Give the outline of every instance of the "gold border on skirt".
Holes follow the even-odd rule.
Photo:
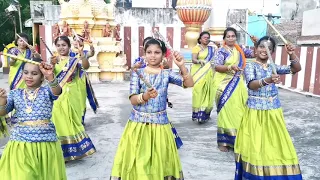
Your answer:
[[[299,164],[287,165],[283,165],[265,166],[261,166],[253,165],[247,162],[242,161],[241,159],[241,155],[237,154],[236,155],[236,162],[238,163],[242,163],[243,169],[246,172],[256,176],[273,176],[292,175],[297,175],[301,174],[300,168]]]
[[[232,129],[220,128],[218,127],[217,133],[221,134],[225,134],[229,136],[236,136],[237,132],[237,130],[236,129]],[[227,143],[223,142],[224,143],[218,141],[221,140],[226,140],[225,138],[217,137],[218,145],[221,146],[228,146],[232,148],[234,147],[234,144]]]

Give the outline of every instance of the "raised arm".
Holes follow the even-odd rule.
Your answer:
[[[19,54],[19,50],[16,48],[14,47],[8,50],[8,54],[11,54],[17,56]],[[10,58],[9,66],[10,64],[10,66],[14,66],[16,62],[16,59],[12,58]]]
[[[30,49],[32,53],[32,57],[33,57],[41,59],[41,56],[36,50],[33,46],[29,45],[28,48]]]
[[[83,68],[86,69],[88,69],[90,66],[90,64],[87,57],[86,56],[83,50],[84,46],[82,42],[80,43],[78,40],[79,45],[78,43],[79,57],[80,58],[82,63],[81,63]]]
[[[252,90],[257,90],[263,87],[264,86],[268,85],[273,83],[276,84],[280,83],[280,76],[278,75],[271,75],[271,77],[261,78],[263,79],[257,79],[256,74],[256,70],[254,66],[254,63],[248,63],[246,66],[244,73],[247,85],[248,88]]]
[[[46,80],[47,80],[50,87],[51,91],[54,96],[58,96],[62,93],[62,89],[59,84],[59,83],[54,74],[53,71],[54,70],[52,65],[49,65],[44,62],[43,61],[40,65],[40,70],[44,76]]]
[[[287,44],[285,47],[287,51],[288,55],[289,54],[291,65],[290,63],[291,71],[292,73],[296,73],[300,71],[301,71],[301,65],[299,61],[299,57],[295,54],[295,47],[291,44]]]
[[[0,89],[0,116],[3,116],[12,111],[14,106],[13,99],[13,92],[15,91],[11,91],[7,97],[7,93],[5,89],[1,88]]]
[[[178,52],[174,52],[173,54],[174,58],[173,59],[175,63],[179,68],[181,73],[181,77],[180,74],[178,77],[172,73],[170,73],[170,83],[172,83],[181,86],[183,85],[184,87],[192,87],[194,86],[194,82],[192,77],[189,73],[186,67],[185,66],[185,62],[182,56]],[[183,81],[183,84],[182,83]]]
[[[94,56],[95,52],[94,46],[93,45],[91,41],[90,44],[90,51],[89,51],[87,56],[88,60],[89,58]]]

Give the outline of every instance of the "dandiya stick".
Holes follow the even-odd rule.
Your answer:
[[[28,44],[28,42],[26,42],[19,34],[15,34],[26,44],[27,44],[28,47],[32,45]],[[19,50],[22,55],[23,53]]]
[[[2,44],[6,50],[9,50],[6,46],[5,44]]]
[[[263,17],[264,19],[268,24],[277,34],[277,36],[279,36],[286,46],[288,43],[288,42],[281,34],[273,25],[264,15]],[[295,58],[299,60],[299,58],[295,53]]]
[[[172,47],[168,41],[164,38],[156,28],[154,28],[154,33],[158,35],[160,40],[162,40],[171,52],[175,52],[174,51]],[[193,76],[199,72],[203,67],[202,67],[198,69],[192,76]],[[173,53],[171,53],[170,56],[174,58],[173,55]],[[213,64],[211,64],[211,67],[214,68]],[[206,63],[211,63],[211,61],[210,61]]]
[[[152,85],[144,78],[142,74],[139,73],[136,67],[135,67],[131,69],[133,70],[131,71],[134,71],[138,76],[146,85],[148,88],[152,88]]]
[[[51,55],[52,56],[54,56],[52,52],[49,48],[45,42],[42,37],[40,37],[41,41],[42,41],[46,48],[49,52]]]
[[[168,49],[172,52],[174,51],[172,47],[168,41],[163,37],[157,29],[158,28],[154,28],[154,34],[156,34],[159,38],[161,40],[165,43],[166,47],[168,47]],[[171,56],[173,56],[173,55],[171,52]]]
[[[29,43],[25,41],[24,38],[23,38],[18,34],[16,34],[23,42],[29,46],[31,45],[29,44],[27,44]]]
[[[277,75],[277,70],[276,72],[275,64],[272,58],[271,51],[270,53],[269,47],[267,42],[264,42],[263,44],[267,52],[268,58],[270,60],[273,73],[273,74]]]
[[[80,41],[82,43],[80,38],[82,38],[84,41],[84,38],[78,36],[78,35],[73,28],[72,31],[75,37],[76,37],[76,41],[78,41],[78,45],[80,46]]]
[[[9,50],[6,46],[5,44],[1,44],[3,45],[5,49],[7,49],[8,52]],[[17,49],[21,55],[22,54],[23,54],[18,48]]]
[[[80,39],[78,35],[77,34],[73,28],[72,31],[74,35],[75,36],[77,41],[80,41]]]
[[[33,61],[29,59],[24,58],[16,56],[11,54],[0,52],[1,55],[2,53],[2,55],[10,57],[24,62],[33,64],[38,65],[40,65],[40,63],[35,61]]]
[[[78,37],[80,36],[77,37],[83,40],[86,40],[82,37]]]
[[[174,50],[173,48],[167,40],[167,39],[164,38],[158,30],[159,29],[155,28],[154,29],[153,33],[157,35],[161,41],[162,40],[165,44],[165,45],[170,51],[171,52],[170,55],[171,58],[176,58],[173,56]]]
[[[236,24],[236,25],[250,37],[254,37],[248,33],[244,28],[237,23]]]
[[[288,44],[288,42],[280,33],[273,25],[267,18],[263,15],[264,20],[268,23],[269,26],[274,30],[284,43],[284,44]]]

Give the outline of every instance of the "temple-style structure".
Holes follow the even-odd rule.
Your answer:
[[[104,0],[70,0],[68,3],[63,0],[59,0],[61,8],[60,20],[53,32],[54,36],[62,35],[66,35],[71,38],[76,34],[80,34],[84,39],[85,45],[84,49],[89,51],[89,43],[92,43],[95,49],[95,55],[89,59],[91,67],[87,71],[92,82],[109,81],[120,81],[124,80],[124,73],[127,69],[126,64],[126,56],[123,54],[120,35],[120,25],[117,25],[114,21],[114,11],[116,0],[111,0],[110,4],[106,4]]]

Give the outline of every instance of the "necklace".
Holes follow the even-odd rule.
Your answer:
[[[207,47],[208,46],[204,47],[203,45],[199,44],[201,51],[204,51]]]
[[[233,48],[234,50],[233,46],[232,48],[227,45],[223,46],[232,54],[233,52]]]
[[[26,107],[25,111],[28,115],[29,114],[34,110],[32,110],[33,104],[36,98],[37,98],[38,92],[40,88],[38,88],[34,91],[32,92],[34,93],[30,93],[26,90],[28,89],[24,89],[24,99]],[[31,105],[29,107],[27,100],[31,101]]]
[[[144,69],[147,74],[146,75],[147,78],[146,79],[151,85],[151,86],[155,88],[155,86],[154,86],[156,82],[157,82],[161,75],[162,71],[162,69],[158,68],[153,68],[147,67]],[[156,77],[155,77],[153,82],[151,82],[151,80],[150,76],[153,76],[151,75],[156,75]]]
[[[25,89],[25,93],[26,95],[28,100],[32,101],[36,98],[36,94],[38,90],[37,88],[36,90],[32,92],[31,90],[29,93],[29,91]]]
[[[146,72],[149,74],[160,74],[161,70],[160,68],[150,68],[148,65],[145,69],[145,73]]]
[[[263,67],[264,70],[268,70],[269,64],[267,63],[263,63],[255,60],[254,62],[258,64]]]
[[[69,62],[70,62],[68,58],[68,56],[60,56],[59,60],[60,58],[62,62],[63,61],[67,61],[68,62],[64,65],[63,70],[63,71],[67,71],[69,67]]]

